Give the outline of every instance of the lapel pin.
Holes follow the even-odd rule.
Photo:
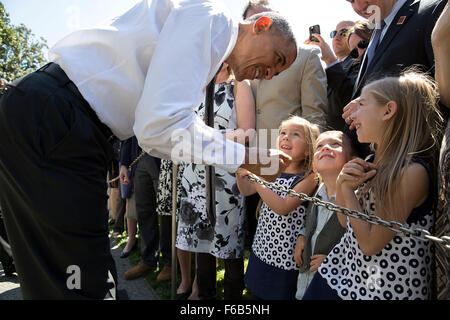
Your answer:
[[[406,16],[401,16],[398,21],[397,24],[397,25],[401,25],[405,22],[406,18]]]

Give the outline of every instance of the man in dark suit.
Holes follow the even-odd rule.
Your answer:
[[[356,13],[369,20],[375,15],[380,19],[376,21],[377,28],[374,32],[368,48],[362,59],[361,67],[353,90],[352,99],[359,97],[362,89],[367,82],[373,79],[389,75],[396,76],[408,67],[417,66],[420,70],[428,72],[434,77],[434,56],[431,41],[431,32],[447,1],[443,0],[347,0],[352,6]],[[343,117],[347,123],[345,131],[350,131],[353,139],[357,140],[356,134],[352,129],[350,116],[358,107],[358,101],[349,104],[344,110]],[[362,154],[367,155],[369,148],[365,145],[360,145]],[[373,5],[378,7],[373,11]]]

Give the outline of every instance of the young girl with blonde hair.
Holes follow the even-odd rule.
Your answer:
[[[347,208],[374,215],[386,221],[397,221],[412,229],[419,228],[430,230],[433,226],[435,197],[437,134],[442,118],[437,108],[437,98],[435,85],[427,76],[412,71],[408,71],[399,77],[390,77],[372,82],[364,88],[359,99],[359,109],[351,115],[360,143],[370,143],[375,154],[368,157],[367,161],[357,158],[347,163],[343,168],[337,180],[336,203]],[[378,224],[371,224],[361,219],[348,217],[339,213],[339,220],[347,230],[340,243],[336,245],[322,264],[305,294],[304,299],[429,299],[431,295],[432,265],[433,257],[432,244],[404,233],[398,233]]]
[[[294,259],[294,251],[297,238],[304,223],[304,215],[308,204],[295,197],[290,197],[285,194],[254,182],[250,182],[246,176],[250,172],[243,170],[237,170],[237,184],[244,197],[258,192],[263,202],[261,206],[260,213],[245,276],[245,282],[248,289],[259,298],[267,300],[295,300],[296,287],[299,268]],[[314,152],[314,144],[319,132],[317,126],[298,116],[292,116],[280,124],[278,142],[278,149],[286,153],[292,157],[292,161],[279,178],[274,182],[275,186],[282,186],[290,188],[299,193],[304,193],[311,195],[317,187],[317,178],[312,169],[312,164]]]

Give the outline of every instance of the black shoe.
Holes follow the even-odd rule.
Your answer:
[[[132,248],[128,251],[127,252],[123,251],[121,252],[120,257],[121,258],[127,258],[131,253],[131,252],[135,250],[137,246],[137,241],[136,241]]]
[[[116,221],[114,220],[116,219],[110,219],[109,224],[110,225],[114,225]]]
[[[187,299],[190,295],[191,294],[191,290],[186,291],[188,292],[178,293],[176,295],[176,300],[187,300]]]

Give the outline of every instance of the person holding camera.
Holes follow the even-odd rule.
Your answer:
[[[322,56],[321,58],[327,66],[325,70],[327,77],[327,82],[328,86],[327,91],[328,104],[327,123],[328,129],[341,130],[345,127],[345,123],[342,118],[342,109],[349,101],[353,89],[353,85],[356,80],[357,72],[355,76],[351,78],[351,85],[347,88],[341,78],[347,78],[355,72],[351,70],[355,60],[350,55],[350,49],[347,40],[347,32],[354,26],[354,22],[350,21],[340,21],[337,25],[335,30],[330,33],[332,40],[332,48],[327,44],[320,34],[316,33],[314,27],[310,27],[310,37],[304,43],[317,46],[320,48]]]

